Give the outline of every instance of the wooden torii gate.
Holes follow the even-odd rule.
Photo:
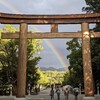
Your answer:
[[[17,93],[16,97],[18,98],[22,98],[25,97],[26,79],[26,72],[27,54],[27,39],[39,39],[56,38],[82,38],[82,46],[83,62],[84,78],[85,92],[85,96],[88,97],[94,97],[94,92],[92,71],[91,58],[90,40],[90,38],[100,38],[100,32],[90,32],[89,29],[89,24],[92,23],[99,23],[100,21],[100,13],[92,14],[80,14],[62,15],[30,15],[14,14],[10,14],[0,13],[0,23],[3,24],[20,24],[20,32],[12,33],[14,34],[6,33],[2,33],[2,38],[5,39],[18,39],[19,37],[19,61],[17,77]],[[28,32],[28,24],[50,24],[51,26],[51,32],[46,32],[40,33],[42,32],[34,33]],[[81,32],[58,32],[58,24],[81,24]],[[93,99],[91,98],[87,100],[91,100]],[[88,99],[84,98],[84,100],[86,100]]]

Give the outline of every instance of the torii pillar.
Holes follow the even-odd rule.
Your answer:
[[[21,23],[20,26],[19,41],[19,56],[18,63],[17,78],[17,92],[16,97],[18,97],[14,99],[17,100],[26,100],[25,97],[26,92],[25,94],[26,91],[26,70],[27,66],[26,68],[27,62],[27,33],[28,27],[26,23]]]
[[[94,86],[93,79],[92,67],[91,60],[91,54],[90,43],[90,39],[89,24],[87,23],[82,23],[81,27],[82,25],[82,46],[83,60],[83,66],[84,80],[85,95],[85,96],[83,100],[94,100],[94,87],[93,84]]]

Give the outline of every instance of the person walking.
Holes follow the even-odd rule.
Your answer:
[[[38,93],[38,89],[36,85],[35,90],[36,96]]]
[[[51,100],[54,100],[54,91],[53,86],[50,91]]]
[[[57,100],[60,100],[60,89],[58,85],[56,89],[57,96]]]
[[[77,95],[78,97],[79,90],[80,89],[74,89],[75,100],[78,100]]]
[[[69,89],[67,87],[64,91],[65,100],[68,100],[69,93]]]

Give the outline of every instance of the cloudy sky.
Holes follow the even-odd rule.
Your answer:
[[[0,0],[0,12],[8,13],[12,13],[17,14],[17,13],[26,14],[30,14],[34,15],[39,14],[43,15],[50,14],[76,14],[83,13],[81,9],[82,9],[82,7],[86,6],[85,1],[86,0]],[[44,39],[43,42],[44,49],[41,53],[40,55],[42,58],[38,65],[38,66],[43,67],[53,67],[58,68],[65,67],[69,66],[68,59],[66,59],[66,57],[69,53],[70,52],[66,50],[66,42],[70,40],[71,39]],[[75,31],[79,31],[80,29],[80,25],[59,25],[59,32]],[[30,26],[36,31],[49,32],[50,30],[50,25],[33,25],[35,26]]]

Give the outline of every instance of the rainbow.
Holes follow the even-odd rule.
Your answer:
[[[43,41],[45,41],[45,42],[48,46],[53,52],[56,56],[56,57],[61,64],[63,68],[64,66],[65,70],[67,66],[68,67],[65,62],[62,56],[52,43],[50,39],[47,39]]]
[[[43,40],[52,51],[58,60],[58,61],[62,66],[63,67],[66,69],[68,66],[65,62],[62,56],[59,52],[54,46],[50,40],[48,39],[45,40],[44,38]],[[10,3],[4,0],[0,0],[0,4],[7,8],[11,13],[13,13],[20,14],[18,13],[22,14],[23,13],[17,10],[19,9],[17,9]],[[36,30],[36,27],[35,28]],[[38,29],[37,28],[37,30],[38,30]]]
[[[0,4],[7,8],[11,13],[17,13],[15,14],[20,13],[22,12],[20,12],[10,3],[4,0],[0,0]]]

